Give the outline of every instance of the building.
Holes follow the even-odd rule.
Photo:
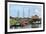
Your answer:
[[[41,23],[41,18],[38,17],[40,16],[34,15],[36,16],[32,16],[32,19],[33,23]]]

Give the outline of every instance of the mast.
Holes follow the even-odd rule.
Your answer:
[[[30,9],[29,7],[28,14],[28,19],[30,16]]]
[[[24,17],[24,7],[23,9],[23,19]]]
[[[18,9],[17,16],[18,18],[19,16],[19,11]]]

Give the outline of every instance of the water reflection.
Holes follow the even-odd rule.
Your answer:
[[[18,24],[16,28],[16,26],[12,26],[12,28],[10,25],[11,29],[18,29],[23,28],[21,29],[26,28],[40,28],[41,26],[41,24],[31,24],[27,25],[23,27],[19,26]]]

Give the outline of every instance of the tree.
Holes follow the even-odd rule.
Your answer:
[[[10,19],[10,25],[18,25],[16,24],[20,25],[20,22],[14,19]]]
[[[33,24],[33,20],[31,20],[30,19],[29,24]]]
[[[10,25],[15,25],[17,21],[14,19],[10,19]]]

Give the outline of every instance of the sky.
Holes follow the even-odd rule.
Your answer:
[[[35,15],[41,16],[41,6],[31,5],[23,5],[13,4],[9,4],[9,15],[12,16],[17,17],[18,15],[18,10],[19,12],[19,17],[23,17],[23,10],[24,12],[24,17],[31,17]],[[31,14],[30,15],[30,16],[27,15]],[[30,11],[30,12],[29,13],[29,11]]]

